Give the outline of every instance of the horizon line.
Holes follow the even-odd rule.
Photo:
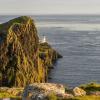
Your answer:
[[[26,15],[30,15],[28,16],[35,15],[100,15],[100,13],[0,13],[0,16],[6,15],[10,16],[11,15],[22,15],[20,16]]]
[[[0,16],[31,16],[35,15],[33,16],[42,15],[84,15],[82,16],[87,15],[94,15],[97,16],[95,15],[99,16],[100,14],[86,14],[88,13],[82,14],[77,14],[79,13],[75,14],[74,13],[72,14],[56,14],[50,13],[52,14],[0,14]]]

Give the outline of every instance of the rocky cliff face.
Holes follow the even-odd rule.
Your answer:
[[[35,28],[34,21],[29,17],[24,16],[11,20],[8,22],[0,25],[0,85],[3,86],[10,86],[8,87],[14,86],[18,86],[18,87],[27,85],[28,84],[35,82],[45,82],[47,78],[48,68],[49,65],[52,65],[53,61],[57,59],[58,58],[56,58],[58,54],[56,52],[53,56],[52,54],[55,52],[47,43],[45,47],[49,46],[48,47],[46,50],[42,44],[42,47],[39,43],[39,39],[37,33],[36,26]]]

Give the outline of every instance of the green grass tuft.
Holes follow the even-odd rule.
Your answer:
[[[100,91],[100,84],[92,82],[91,83],[79,86],[81,87],[79,88],[81,88],[88,92],[91,91]]]

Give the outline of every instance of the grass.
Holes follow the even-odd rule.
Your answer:
[[[22,95],[23,89],[24,88],[0,88],[0,98],[15,98],[19,100],[20,100]]]
[[[22,23],[23,21],[23,23],[27,21],[28,21],[29,17],[23,16],[16,18],[9,21],[5,23],[1,24],[0,25],[0,31],[3,30],[7,29],[14,23]]]
[[[57,100],[57,95],[56,97],[55,93],[51,92],[48,96],[48,100]]]
[[[87,84],[83,85],[82,85],[79,87],[83,89],[87,92],[92,91],[100,91],[100,84],[92,82],[92,83]]]
[[[100,96],[84,96],[80,97],[76,97],[71,100],[100,100]]]
[[[0,98],[13,98],[20,99],[22,97],[16,96],[15,96],[6,92],[0,92]]]
[[[100,100],[100,96],[83,96],[81,97],[76,97],[68,99],[61,99],[64,100]],[[60,98],[59,100],[61,100]]]

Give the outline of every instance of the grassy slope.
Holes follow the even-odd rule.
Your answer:
[[[100,96],[83,96],[81,97],[75,97],[72,99],[62,99],[65,100],[100,100]]]

